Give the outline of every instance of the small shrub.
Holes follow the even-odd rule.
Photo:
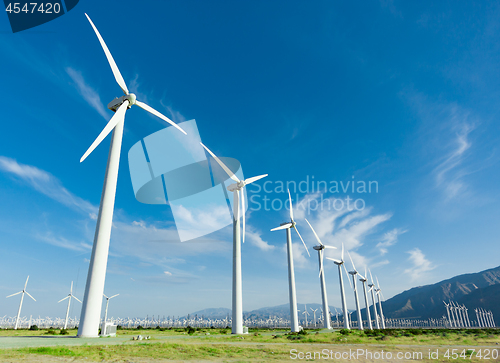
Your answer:
[[[38,326],[36,325],[31,325],[29,329],[30,330],[35,331],[39,330]]]
[[[351,331],[348,329],[342,329],[338,331],[340,332],[339,333],[343,335],[349,335]]]
[[[67,329],[61,329],[59,334],[62,335],[68,335],[69,333]]]
[[[55,335],[56,333],[56,331],[55,330],[51,328],[52,329],[47,330],[46,334],[51,335]]]
[[[144,328],[140,325],[136,327],[137,330],[141,330]]]

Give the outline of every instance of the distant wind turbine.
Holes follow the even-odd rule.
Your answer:
[[[23,290],[21,291],[8,296],[7,297],[7,298],[20,294],[22,294],[18,311],[15,324],[14,330],[17,330],[19,323],[20,316],[23,302],[24,296],[24,294],[26,294],[32,299],[35,301],[36,301],[26,290],[28,281],[29,279],[29,274],[28,276],[24,286]]]
[[[293,209],[291,196],[289,190],[288,190],[290,206],[290,222],[283,223],[278,227],[270,230],[274,231],[286,229],[287,243],[288,269],[289,291],[290,312],[291,320],[291,332],[299,332],[300,330],[298,322],[298,316],[296,296],[295,280],[294,271],[293,255],[291,235],[291,228],[295,229],[301,240],[309,256],[309,252],[306,245],[296,227],[296,223],[293,217]]]
[[[378,301],[380,313],[380,317],[381,321],[382,329],[386,329],[385,320],[383,313],[381,301],[382,293],[378,279],[377,275],[376,277],[377,283],[377,288],[376,293],[378,297]]]
[[[267,176],[267,174],[249,178],[242,181],[211,151],[204,145],[200,143],[235,183],[228,186],[228,190],[233,192],[233,260],[232,313],[232,334],[243,334],[242,289],[241,260],[240,225],[240,199],[241,197],[242,220],[242,238],[244,244],[245,238],[245,215],[246,211],[245,202],[245,191],[242,189],[247,185],[252,183]]]
[[[324,262],[323,264],[324,256],[324,249],[329,248],[336,249],[336,247],[324,245],[321,241],[314,229],[307,219],[305,219],[309,225],[311,229],[319,244],[318,246],[314,246],[313,248],[318,251],[319,265],[319,274],[321,290],[322,297],[323,311],[323,320],[325,329],[331,329],[329,308],[328,305],[327,294],[324,273]]]
[[[105,310],[104,323],[103,328],[104,328],[107,321],[107,317],[109,302],[109,300],[119,295],[119,294],[114,295],[110,297],[107,297],[104,293],[103,295],[106,299],[106,306]],[[101,330],[104,332],[104,329]]]
[[[345,271],[348,278],[349,284],[350,282],[349,277],[346,270],[344,262],[344,246],[342,242],[342,245],[341,260],[337,260],[329,257],[326,258],[332,261],[338,266],[339,278],[341,296],[342,306],[344,317],[344,328],[346,329],[350,329],[350,327],[347,307],[344,287],[342,273],[342,267],[343,265]]]
[[[362,282],[363,286],[366,314],[367,314],[368,326],[370,330],[373,330],[370,311],[369,306],[368,297],[368,293],[366,288],[367,276],[366,265],[365,267],[365,271],[364,276],[360,275],[360,279],[358,279]]]
[[[144,103],[137,100],[134,94],[130,93],[120,72],[108,48],[99,32],[87,14],[85,14],[96,34],[107,58],[116,81],[125,95],[115,99],[108,104],[108,108],[115,112],[115,113],[106,126],[81,158],[80,162],[84,161],[89,154],[96,148],[109,133],[113,130],[100,205],[91,257],[82,307],[78,337],[97,337],[104,287],[109,248],[117,181],[125,115],[126,111],[134,105],[138,106],[167,122],[185,134],[187,133],[168,118]]]
[[[72,294],[73,282],[73,280],[71,283],[70,292],[67,296],[59,301],[57,302],[59,303],[66,299],[69,299],[68,302],[66,314],[65,319],[64,329],[67,329],[67,327],[69,315],[71,300],[71,298],[73,298],[79,302],[81,303],[81,301]]]
[[[348,250],[347,252],[348,253],[352,266],[353,266],[353,270],[348,273],[352,275],[353,283],[353,287],[355,299],[357,314],[358,324],[358,328],[359,330],[363,330],[363,325],[360,306],[359,301],[357,287],[356,275],[358,275],[358,273],[355,267],[354,263],[350,254]]]
[[[380,329],[380,325],[378,317],[377,309],[376,305],[375,294],[376,289],[375,287],[373,278],[370,269],[368,269],[370,276],[371,280],[371,284],[368,285],[370,288],[372,299],[372,304],[374,313],[374,317],[376,324],[376,328],[379,329]]]

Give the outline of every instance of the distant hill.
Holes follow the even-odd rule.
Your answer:
[[[473,309],[480,307],[491,310],[496,318],[500,318],[500,266],[495,268],[476,273],[466,274],[461,275],[430,285],[413,288],[394,296],[383,303],[383,307],[384,315],[388,318],[416,318],[420,319],[435,318],[439,318],[446,314],[446,310],[442,301],[450,300],[465,304],[467,308]],[[469,311],[469,316],[476,316]],[[365,317],[365,313],[363,309],[363,317]]]
[[[223,308],[209,308],[194,312],[190,314],[189,314],[191,318],[196,316],[201,317],[213,319],[222,319],[232,315],[231,314],[231,309]],[[183,317],[181,318],[186,318],[187,316]]]

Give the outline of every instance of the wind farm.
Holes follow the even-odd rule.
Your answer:
[[[498,258],[498,143],[496,78],[498,5],[371,3],[362,12],[352,4],[283,2],[221,3],[144,2],[140,7],[127,0],[119,5],[63,1],[63,13],[27,31],[4,28],[0,49],[4,91],[3,137],[0,149],[0,234],[2,242],[3,301],[0,305],[0,361],[21,359],[23,354],[34,362],[45,351],[66,361],[77,359],[99,360],[164,359],[222,361],[226,359],[255,361],[309,359],[327,349],[332,359],[357,345],[374,353],[379,345],[395,356],[409,347],[427,355],[422,361],[446,361],[446,350],[468,345],[463,358],[485,349],[499,351],[500,265]],[[27,16],[24,10],[7,9],[5,19]],[[132,349],[101,348],[97,346],[121,344]]]

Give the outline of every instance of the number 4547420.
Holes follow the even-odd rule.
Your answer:
[[[49,14],[50,13],[59,13],[61,10],[61,5],[58,3],[24,3],[21,9],[21,3],[8,3],[6,9],[7,12],[17,14],[22,12],[27,14],[28,13],[36,13],[36,12]]]
[[[498,349],[480,349],[478,350],[470,348],[468,349],[464,349],[461,351],[458,349],[449,349],[445,352],[444,357],[448,359],[456,359],[461,358],[466,359],[470,359],[475,356],[476,358],[488,360],[491,359],[498,359],[499,355]]]

